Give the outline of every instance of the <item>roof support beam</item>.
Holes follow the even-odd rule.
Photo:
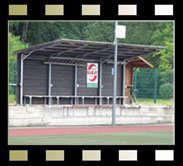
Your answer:
[[[128,63],[137,57],[139,56],[135,56],[133,57],[124,59],[126,60],[126,63]],[[145,56],[150,55],[154,52],[150,52],[148,53],[147,53],[139,55],[140,56]]]
[[[112,48],[103,48],[103,49],[91,52],[85,54],[81,56],[79,56],[79,58],[83,58],[87,56],[92,54],[99,53],[102,51],[106,51]]]
[[[109,60],[105,62],[109,64],[114,64],[114,61],[113,60]],[[118,61],[117,64],[119,65],[123,65],[125,63],[122,61]]]
[[[66,53],[73,52],[71,51],[79,50],[85,47],[85,45],[77,48],[71,49],[64,51],[58,52],[57,54],[53,53],[52,55],[56,55],[54,58],[58,57],[63,54]],[[48,61],[51,61],[51,55],[49,59]]]
[[[38,51],[37,50],[29,52],[27,55],[24,55],[23,60],[27,59],[33,52]]]
[[[56,60],[66,60],[64,59],[68,60],[81,61],[86,61],[97,62],[97,60],[89,59],[76,58],[68,57],[55,57],[51,56],[50,59],[53,60],[51,59]]]
[[[64,51],[59,52],[55,55],[58,56],[59,56],[65,53],[72,52],[73,51],[80,50],[85,47],[85,45],[83,46],[79,46],[81,47],[71,49]]]
[[[65,63],[53,62],[44,62],[44,64],[48,64],[59,65],[64,65],[71,66],[75,66],[76,64]],[[77,64],[77,66],[88,66],[85,64]]]
[[[103,63],[107,62],[110,58],[114,57],[114,55],[110,55],[109,57],[102,61],[102,63]]]
[[[31,54],[37,51],[47,51],[47,52],[49,51],[44,49],[46,48],[39,48],[34,50],[33,50],[28,53],[29,54],[24,55],[24,56],[23,60],[27,59]],[[47,48],[52,48],[52,46],[48,46]]]

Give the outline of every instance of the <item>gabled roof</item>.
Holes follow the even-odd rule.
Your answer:
[[[146,60],[143,58],[139,56],[137,57],[136,57],[132,60],[127,63],[128,64],[132,65],[134,67],[139,68],[137,67],[144,68],[153,68],[154,66]]]

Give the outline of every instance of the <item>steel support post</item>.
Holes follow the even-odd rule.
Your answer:
[[[126,85],[125,85],[126,71],[126,61],[124,61],[123,66],[123,83],[122,90],[123,88],[122,92],[123,100],[122,99],[123,103],[121,104],[125,105],[126,104],[125,99],[125,91]]]
[[[117,79],[117,63],[118,47],[118,40],[116,34],[118,23],[118,21],[115,21],[115,33],[114,37],[115,35],[114,41],[115,47],[114,62],[114,70],[113,85],[113,100],[112,115],[112,125],[115,125],[116,123],[116,95]]]
[[[77,103],[77,72],[78,68],[77,70],[78,66],[76,64],[75,67],[75,77],[74,88],[75,102],[75,106]]]
[[[57,105],[59,105],[59,97],[57,95],[56,99],[57,97]]]
[[[22,107],[23,103],[23,54],[21,54],[20,67],[20,104]]]
[[[29,105],[32,105],[32,96],[30,96],[29,99]]]
[[[52,69],[52,64],[49,64],[49,68],[48,79],[48,102],[49,106],[52,102],[51,99],[52,101],[51,96],[51,81],[52,71],[51,73]]]
[[[102,63],[100,61],[100,75],[99,80],[100,78],[99,83],[99,104],[102,105]]]

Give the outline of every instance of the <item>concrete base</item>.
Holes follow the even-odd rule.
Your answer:
[[[112,123],[112,107],[94,107],[90,106],[74,107],[70,105],[66,106],[47,106],[35,105],[33,106],[17,106],[9,107],[9,126],[14,126],[18,127],[23,126],[47,126],[70,125],[108,125]],[[117,107],[116,112],[116,124],[143,124],[174,123],[174,108],[166,106],[134,106],[130,105],[128,106]]]

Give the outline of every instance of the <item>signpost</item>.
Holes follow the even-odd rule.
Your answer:
[[[121,25],[117,25],[116,30],[116,38],[126,38],[126,26]]]
[[[87,88],[98,88],[98,63],[87,63]]]
[[[126,36],[126,27],[121,25],[118,25],[118,21],[115,21],[115,30],[114,41],[115,47],[114,62],[114,75],[113,79],[114,77],[113,82],[113,100],[112,115],[112,125],[115,125],[116,123],[116,95],[117,79],[117,64],[118,48],[118,39],[116,38],[125,38]],[[123,86],[125,86],[124,84]]]

